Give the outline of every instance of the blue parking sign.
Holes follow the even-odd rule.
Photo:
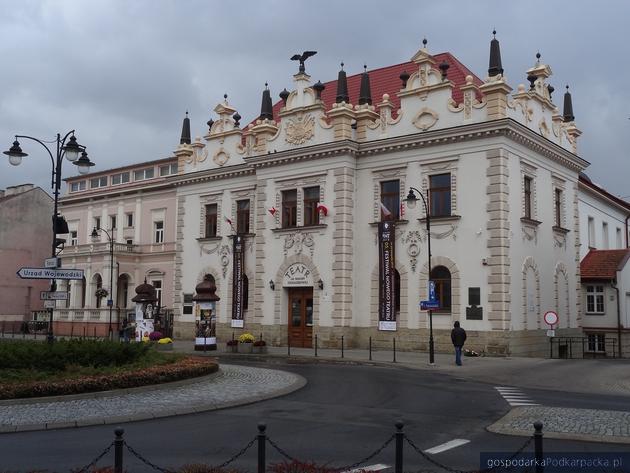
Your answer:
[[[428,289],[429,301],[433,302],[437,301],[435,289],[435,282],[429,279],[428,284]]]

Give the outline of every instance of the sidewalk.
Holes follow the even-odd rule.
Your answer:
[[[396,360],[395,364],[393,350],[385,351],[373,351],[371,361],[368,350],[345,349],[342,356],[340,349],[317,349],[317,358],[313,348],[291,348],[289,356],[287,347],[267,347],[267,354],[257,355],[226,353],[224,344],[219,344],[218,350],[211,352],[213,356],[236,361],[245,359],[284,360],[290,359],[295,361],[360,363],[384,366],[401,367],[442,373],[462,378],[494,384],[526,388],[536,388],[594,394],[630,395],[630,359],[555,359],[512,357],[463,357],[463,366],[459,367],[454,364],[454,354],[435,353],[435,365],[429,365],[429,354],[425,352],[396,351]],[[193,341],[175,341],[174,349],[179,352],[194,353]]]

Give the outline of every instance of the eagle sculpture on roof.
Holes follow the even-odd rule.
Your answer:
[[[301,54],[302,55],[298,54],[293,55],[290,59],[299,61],[299,73],[305,73],[305,63],[304,65],[305,60],[314,55],[317,54],[317,51],[305,51]]]

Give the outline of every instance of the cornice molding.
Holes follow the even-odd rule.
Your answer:
[[[255,173],[254,169],[246,164],[240,164],[228,167],[216,168],[178,175],[171,183],[176,187],[180,187],[184,185],[210,181],[215,180],[220,180],[247,175],[251,175]]]

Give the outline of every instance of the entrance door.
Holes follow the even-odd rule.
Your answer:
[[[288,326],[288,334],[290,346],[308,348],[312,347],[313,304],[313,290],[311,286],[308,288],[295,288],[289,289]]]

